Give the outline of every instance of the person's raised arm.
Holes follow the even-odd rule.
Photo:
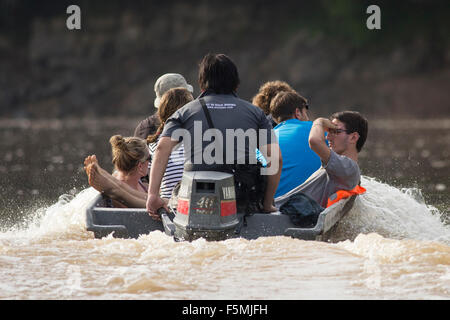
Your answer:
[[[331,152],[326,142],[325,133],[330,129],[334,129],[338,127],[328,119],[324,118],[319,118],[314,121],[310,132],[309,139],[309,145],[312,150],[319,156],[323,164],[327,164],[330,157]]]
[[[154,155],[153,160],[151,165],[151,169],[149,177],[149,184],[147,201],[146,206],[147,210],[152,218],[156,219],[160,219],[157,210],[163,206],[167,211],[167,206],[164,201],[160,198],[159,193],[162,179],[164,175],[170,155],[174,146],[179,142],[168,137],[162,137],[159,141],[156,149]]]

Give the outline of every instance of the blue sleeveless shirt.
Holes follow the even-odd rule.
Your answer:
[[[274,129],[276,135],[280,146],[283,162],[280,180],[275,196],[278,197],[286,193],[305,182],[309,176],[321,167],[320,157],[314,151],[310,149],[308,141],[309,135],[312,125],[312,121],[301,121],[297,119],[289,119],[278,124]]]

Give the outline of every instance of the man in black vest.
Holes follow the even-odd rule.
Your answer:
[[[248,185],[249,179],[243,178],[246,173],[257,167],[255,152],[257,147],[268,161],[269,165],[263,174],[267,178],[263,189],[262,210],[268,212],[278,211],[273,205],[273,198],[278,185],[282,165],[281,154],[270,124],[262,110],[248,102],[238,98],[236,92],[240,80],[236,66],[225,54],[207,54],[202,60],[199,66],[199,85],[202,92],[199,97],[174,113],[167,121],[154,156],[150,174],[150,182],[146,209],[153,218],[158,218],[156,210],[166,205],[159,196],[160,183],[172,149],[179,141],[183,140],[185,152],[185,170],[195,171],[202,170],[209,170],[233,173],[236,181],[240,181]],[[238,208],[247,205],[244,200],[239,198],[240,190],[236,190]],[[261,175],[259,171],[255,173],[253,184],[258,187],[258,179]]]

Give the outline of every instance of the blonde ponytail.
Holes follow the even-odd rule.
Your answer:
[[[128,173],[135,169],[138,163],[145,161],[148,157],[149,151],[145,140],[135,137],[127,137],[125,138],[120,135],[115,135],[110,138],[110,142],[112,150],[112,162],[116,169]]]

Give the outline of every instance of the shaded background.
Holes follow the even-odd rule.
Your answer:
[[[447,0],[372,1],[346,0],[324,1],[145,1],[141,0],[129,1],[64,1],[0,0],[0,117],[17,118],[48,118],[110,116],[120,115],[141,117],[153,112],[154,82],[162,74],[168,72],[183,73],[198,95],[197,74],[198,63],[206,52],[222,52],[228,54],[238,66],[241,78],[239,97],[250,100],[264,82],[277,79],[285,80],[310,100],[314,114],[322,116],[343,108],[357,109],[370,117],[406,117],[435,118],[450,115],[450,49],[450,4]],[[81,30],[70,31],[66,28],[67,8],[72,3],[81,7]],[[381,7],[381,30],[368,30],[366,9],[372,3]]]

